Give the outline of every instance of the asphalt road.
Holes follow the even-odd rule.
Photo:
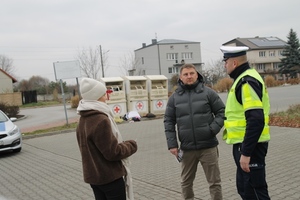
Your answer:
[[[268,88],[268,93],[269,93],[271,109],[270,112],[272,113],[277,112],[284,111],[288,109],[290,105],[300,104],[300,85],[289,85],[285,86]],[[223,101],[226,102],[227,94],[228,93],[221,93],[219,94]]]
[[[28,130],[32,128],[33,127],[47,127],[47,125],[59,124],[63,125],[69,123],[75,118],[79,118],[79,117],[76,112],[76,109],[73,108],[72,109],[70,105],[66,105],[66,113],[65,110],[64,105],[59,105],[61,106],[54,106],[39,108],[30,108],[20,109],[20,115],[24,115],[26,117],[15,122],[16,125],[22,130]]]

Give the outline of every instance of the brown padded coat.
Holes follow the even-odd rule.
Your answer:
[[[131,140],[125,141],[119,144],[117,139],[112,132],[110,120],[106,114],[102,112],[94,110],[87,111],[81,111],[79,123],[76,130],[77,139],[81,154],[82,158],[83,174],[85,182],[90,184],[97,185],[101,185],[109,183],[126,175],[126,171],[123,165],[121,160],[128,157],[137,151],[137,145],[135,141]]]

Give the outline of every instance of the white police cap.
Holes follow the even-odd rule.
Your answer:
[[[223,61],[225,61],[229,58],[236,57],[244,55],[246,55],[246,51],[250,48],[246,46],[221,46],[220,49],[223,53],[224,54],[223,59]]]

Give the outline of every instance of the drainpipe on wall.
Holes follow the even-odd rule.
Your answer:
[[[158,59],[159,71],[159,75],[163,74],[161,72],[161,66],[160,57],[160,53],[159,44],[157,44],[158,50]]]

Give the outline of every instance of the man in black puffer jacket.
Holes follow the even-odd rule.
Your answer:
[[[178,81],[178,87],[174,93],[169,98],[165,113],[164,122],[168,148],[172,154],[178,157],[180,151],[183,152],[183,156],[181,161],[182,165],[181,181],[182,195],[184,199],[194,199],[193,184],[196,174],[198,163],[200,162],[203,168],[208,183],[212,200],[222,200],[222,194],[220,172],[218,162],[219,155],[217,146],[219,143],[216,136],[224,125],[224,104],[217,93],[204,85],[203,76],[197,72],[195,66],[191,64],[184,64],[180,70],[180,77]],[[180,141],[180,147],[179,149],[178,140]]]

